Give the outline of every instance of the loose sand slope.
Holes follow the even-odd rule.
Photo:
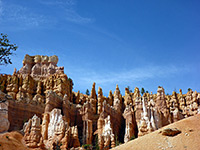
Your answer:
[[[9,132],[2,134],[0,134],[0,150],[28,150],[28,148],[27,148],[22,144],[21,140],[23,136],[19,133],[15,131],[13,132]]]
[[[200,150],[200,114],[195,116],[187,118],[177,122],[164,127],[154,132],[144,136],[136,139],[125,144],[123,144],[113,149],[118,150]],[[160,133],[166,128],[176,128],[182,131],[181,132],[181,133],[177,135],[172,137],[168,136],[164,136]]]

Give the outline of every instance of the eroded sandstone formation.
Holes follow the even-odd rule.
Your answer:
[[[29,119],[29,120],[26,124],[25,122],[24,129],[24,140],[27,146],[31,148],[36,148],[42,146],[42,140],[41,131],[40,122],[40,118],[35,115],[31,118],[33,119]]]
[[[3,132],[8,131],[9,127],[10,127],[10,123],[8,119],[8,103],[7,98],[8,100],[8,95],[7,95],[1,91],[0,92],[0,100],[1,98],[2,102],[0,102],[0,133]]]
[[[91,94],[89,96],[79,92],[73,92],[73,82],[64,72],[64,68],[57,66],[58,56],[39,56],[41,55],[32,56],[26,55],[23,61],[23,66],[18,72],[15,68],[13,75],[0,74],[0,84],[1,88],[0,99],[2,103],[0,103],[0,109],[5,111],[0,111],[0,132],[16,130],[21,130],[24,123],[24,142],[29,148],[54,149],[59,146],[62,150],[74,148],[78,149],[82,146],[93,146],[93,148],[108,149],[116,146],[120,143],[126,142],[154,131],[164,126],[190,116],[200,113],[200,93],[190,90],[184,95],[180,89],[179,93],[173,91],[172,95],[166,95],[163,87],[158,87],[157,93],[145,93],[141,95],[138,87],[136,87],[133,92],[126,88],[124,97],[121,93],[117,84],[114,94],[111,90],[108,97],[104,97],[102,88],[98,86],[98,91],[96,92],[95,82],[92,86]]]
[[[66,93],[68,96],[71,102],[73,97],[72,91],[73,81],[64,74],[63,67],[57,67],[57,63],[58,59],[57,56],[49,56],[51,57],[43,56],[38,56],[40,55],[32,56],[26,55],[23,61],[23,66],[18,72],[15,68],[13,75],[0,74],[0,86],[2,87],[1,91],[11,96],[11,100],[8,101],[8,118],[11,124],[9,130],[18,129],[22,129],[23,123],[35,114],[41,117],[45,107],[49,103],[48,98],[49,92],[54,92],[62,98]],[[53,100],[52,103],[56,103]],[[16,118],[15,116],[19,116]]]
[[[80,143],[78,137],[78,131],[77,126],[74,126],[70,127],[68,123],[68,122],[65,121],[64,117],[61,113],[61,110],[56,108],[51,111],[52,112],[46,113],[45,113],[43,117],[42,124],[40,124],[40,118],[35,115],[26,123],[25,122],[24,133],[24,140],[27,146],[31,148],[38,148],[55,149],[55,145],[62,143],[61,148],[62,149],[67,149],[71,147],[80,147]]]

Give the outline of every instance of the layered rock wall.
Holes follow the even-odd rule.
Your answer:
[[[7,99],[10,97],[1,91],[0,92],[0,98],[2,101],[2,102],[0,101],[0,133],[3,132],[9,131],[8,130],[10,126],[10,122],[8,118],[8,103]]]
[[[29,118],[32,118],[35,114],[39,117],[42,118],[42,115],[44,111],[44,106],[40,105],[36,105],[28,103],[22,103],[13,101],[15,100],[12,100],[8,101],[8,119],[10,122],[10,126],[9,131],[17,130],[21,130],[25,122],[29,120]]]

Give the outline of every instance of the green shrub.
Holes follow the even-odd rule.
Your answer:
[[[98,135],[96,135],[95,138],[95,150],[99,150],[98,137]]]
[[[62,145],[62,143],[57,142],[57,144],[55,144],[53,149],[56,150],[61,150],[61,148],[60,148]]]
[[[119,146],[120,144],[119,139],[118,141],[118,136],[116,136],[115,139],[115,146]]]
[[[88,150],[92,149],[92,145],[88,144],[86,144],[82,145],[83,148],[87,150]]]
[[[134,134],[130,139],[130,140],[134,140],[136,138]]]

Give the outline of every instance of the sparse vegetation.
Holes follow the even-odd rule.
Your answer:
[[[70,78],[68,78],[68,80],[70,83],[70,89],[73,89],[73,84],[74,86],[73,80]]]
[[[87,89],[85,94],[89,96],[90,95],[90,91]]]
[[[130,139],[130,140],[134,140],[136,138],[134,134]]]
[[[12,54],[13,56],[13,51],[16,51],[18,47],[17,48],[16,44],[11,44],[9,40],[7,35],[2,33],[0,35],[0,65],[3,65],[12,64],[10,57]]]
[[[81,146],[83,147],[83,148],[87,150],[92,150],[92,145],[88,144],[85,144]]]
[[[191,88],[188,88],[188,92],[191,91]]]
[[[115,141],[115,146],[119,146],[120,144],[119,139],[118,141],[118,136],[116,134]]]
[[[55,144],[53,149],[56,150],[61,150],[61,148],[60,148],[62,145],[62,143],[57,142],[57,144]]]
[[[95,150],[99,150],[98,137],[98,135],[96,135],[95,138]]]
[[[141,91],[142,96],[145,92],[145,90],[142,86]]]
[[[27,121],[29,120],[25,118],[23,121],[23,123],[29,122]]]
[[[130,93],[132,93],[132,89],[131,91],[130,86],[127,86],[128,89]]]
[[[72,84],[73,85],[74,85],[73,80],[70,78],[68,78],[68,82],[69,80]]]

